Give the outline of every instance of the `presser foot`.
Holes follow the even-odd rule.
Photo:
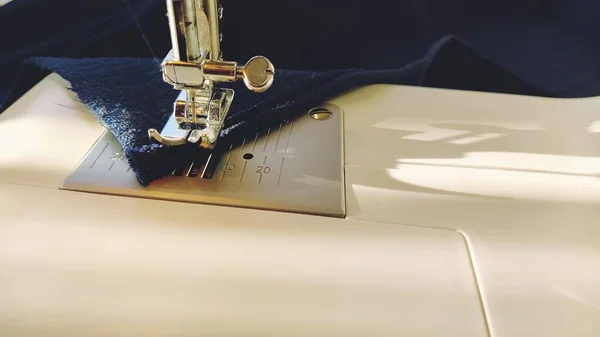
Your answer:
[[[232,89],[217,88],[216,84],[226,82],[230,83],[242,81],[249,90],[258,93],[268,90],[274,81],[275,69],[270,60],[263,56],[252,57],[244,66],[236,62],[223,60],[220,45],[222,36],[219,27],[223,12],[217,0],[167,0],[167,12],[172,48],[166,56],[161,65],[163,81],[182,91],[174,105],[174,112],[161,132],[150,128],[147,133],[152,141],[169,146],[177,146],[189,143],[196,144],[201,148],[214,149],[232,101],[234,93]]]
[[[149,138],[155,142],[169,146],[177,146],[189,143],[194,144],[198,144],[199,147],[207,149],[214,149],[218,138],[234,97],[234,90],[223,88],[213,88],[210,93],[197,90],[185,90],[180,93],[174,104],[174,111],[162,130],[150,129],[148,131]]]

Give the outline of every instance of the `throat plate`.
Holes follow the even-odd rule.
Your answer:
[[[61,189],[75,191],[185,202],[208,204],[340,217],[345,216],[344,183],[343,118],[341,109],[334,105],[326,104],[293,121],[250,135],[238,146],[231,145],[230,150],[219,157],[213,156],[190,162],[186,167],[174,168],[173,175],[156,181],[146,187],[140,186],[124,157],[122,148],[109,131],[96,143],[77,167],[66,179]]]

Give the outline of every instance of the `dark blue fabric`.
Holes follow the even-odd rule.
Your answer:
[[[276,81],[269,91],[258,96],[235,84],[236,98],[222,136],[229,142],[241,137],[248,132],[293,118],[307,109],[349,89],[373,83],[385,83],[558,97],[582,97],[600,95],[600,3],[596,0],[396,0],[320,0],[288,1],[271,0],[237,1],[222,0],[225,10],[223,51],[227,59],[243,62],[257,54],[267,55],[277,67]],[[15,0],[0,9],[0,112],[49,72],[55,71],[71,82],[73,90],[110,129],[126,150],[127,157],[141,184],[145,185],[171,172],[172,165],[186,160],[194,150],[188,147],[170,148],[151,144],[146,135],[147,128],[162,126],[169,115],[176,92],[162,82],[158,64],[170,47],[166,22],[164,0],[103,0],[87,1],[65,0]]]

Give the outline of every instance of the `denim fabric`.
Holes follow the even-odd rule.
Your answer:
[[[583,97],[600,94],[600,40],[593,33],[600,31],[600,3],[595,0],[499,0],[491,1],[469,0],[329,0],[279,1],[275,0],[231,1],[222,0],[225,10],[223,51],[226,59],[242,62],[257,54],[268,56],[278,68],[273,88],[263,94],[255,94],[235,83],[236,97],[222,135],[227,142],[235,140],[256,129],[278,124],[333,96],[367,84],[383,83],[557,97]],[[162,126],[170,114],[172,103],[178,93],[162,81],[158,64],[170,47],[163,0],[106,0],[86,1],[64,0],[16,0],[0,8],[0,103],[0,112],[49,72],[56,72],[71,82],[73,91],[114,134],[124,147],[130,164],[142,186],[172,172],[172,165],[184,161],[195,150],[190,147],[172,148],[152,144],[147,137],[147,128]],[[257,20],[263,20],[264,29],[256,30]]]

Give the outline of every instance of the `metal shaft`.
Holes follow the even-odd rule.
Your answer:
[[[199,60],[201,55],[201,41],[199,41],[198,28],[198,22],[196,6],[196,0],[183,0],[183,24],[185,31],[185,35],[187,54],[187,61],[192,62]]]
[[[169,25],[170,36],[172,45],[173,57],[176,61],[186,61],[187,58],[183,59],[187,54],[185,46],[185,38],[181,32],[181,27],[178,20],[178,16],[177,12],[181,13],[181,8],[176,8],[180,5],[179,1],[170,0],[166,0],[167,14],[168,21]]]
[[[203,0],[203,5],[205,10],[207,14],[210,32],[211,50],[211,60],[219,60],[221,51],[220,48],[220,37],[219,22],[218,7],[217,0]]]
[[[218,37],[218,21],[214,22],[206,11],[206,0],[166,0],[169,25],[174,59],[178,61],[191,62],[199,62],[202,57],[207,54],[214,44],[211,40],[212,30],[215,29]],[[218,20],[218,12],[214,3],[215,9],[214,17]],[[217,47],[221,46],[217,43]]]

